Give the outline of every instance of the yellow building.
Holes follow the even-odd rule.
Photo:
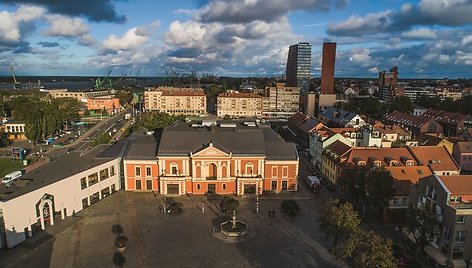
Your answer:
[[[2,127],[3,130],[6,134],[8,139],[13,141],[14,140],[23,140],[27,139],[26,136],[25,123],[23,123],[12,121],[8,121],[4,123],[3,122]]]
[[[231,117],[258,117],[262,115],[262,97],[256,94],[252,93],[241,93],[233,91],[220,94],[217,100],[217,114],[219,117],[223,117],[227,115]]]
[[[322,164],[321,169],[324,179],[328,179],[332,184],[337,185],[339,184],[339,180],[342,176],[342,172],[343,170],[341,166],[343,160],[342,156],[352,148],[350,146],[338,140],[337,140],[326,148],[323,152],[322,157]]]
[[[199,88],[184,88],[162,87],[159,88],[145,91],[144,93],[145,111],[157,111],[170,114],[193,115],[205,115],[207,108],[207,101],[206,96],[203,90]]]

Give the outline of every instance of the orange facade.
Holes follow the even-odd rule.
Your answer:
[[[264,156],[237,157],[219,150],[210,144],[207,148],[187,157],[158,157],[158,160],[149,161],[137,160],[124,160],[125,170],[126,190],[153,190],[165,195],[202,194],[209,193],[241,195],[255,193],[260,194],[264,191],[297,191],[298,160],[276,161],[267,161]]]
[[[104,110],[110,113],[113,113],[119,110],[120,106],[119,99],[117,98],[88,98],[87,101],[87,110]]]

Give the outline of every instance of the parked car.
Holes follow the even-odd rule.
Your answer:
[[[67,153],[69,153],[75,150],[75,148],[69,148],[67,151]]]
[[[18,178],[22,176],[22,172],[20,171],[15,171],[10,173],[6,175],[2,181],[3,184],[7,184],[12,182]]]

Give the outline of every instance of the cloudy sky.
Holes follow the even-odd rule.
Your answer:
[[[70,0],[66,1],[48,0],[0,0],[0,75],[9,75],[9,66],[13,66],[19,75],[105,75],[110,68],[115,76],[139,70],[146,76],[162,75],[172,67],[181,72],[195,71],[200,74],[208,73],[223,76],[260,76],[279,75],[285,72],[286,59],[289,45],[300,42],[310,42],[312,46],[312,74],[319,77],[321,61],[321,46],[323,41],[334,41],[338,43],[336,70],[336,77],[375,77],[379,71],[398,64],[401,77],[443,78],[472,77],[472,0],[269,0]]]

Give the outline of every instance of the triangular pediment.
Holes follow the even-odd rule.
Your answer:
[[[217,148],[217,144],[215,147],[215,144],[211,143],[208,144],[197,151],[193,154],[193,157],[229,157],[230,155],[222,150],[222,149]]]

